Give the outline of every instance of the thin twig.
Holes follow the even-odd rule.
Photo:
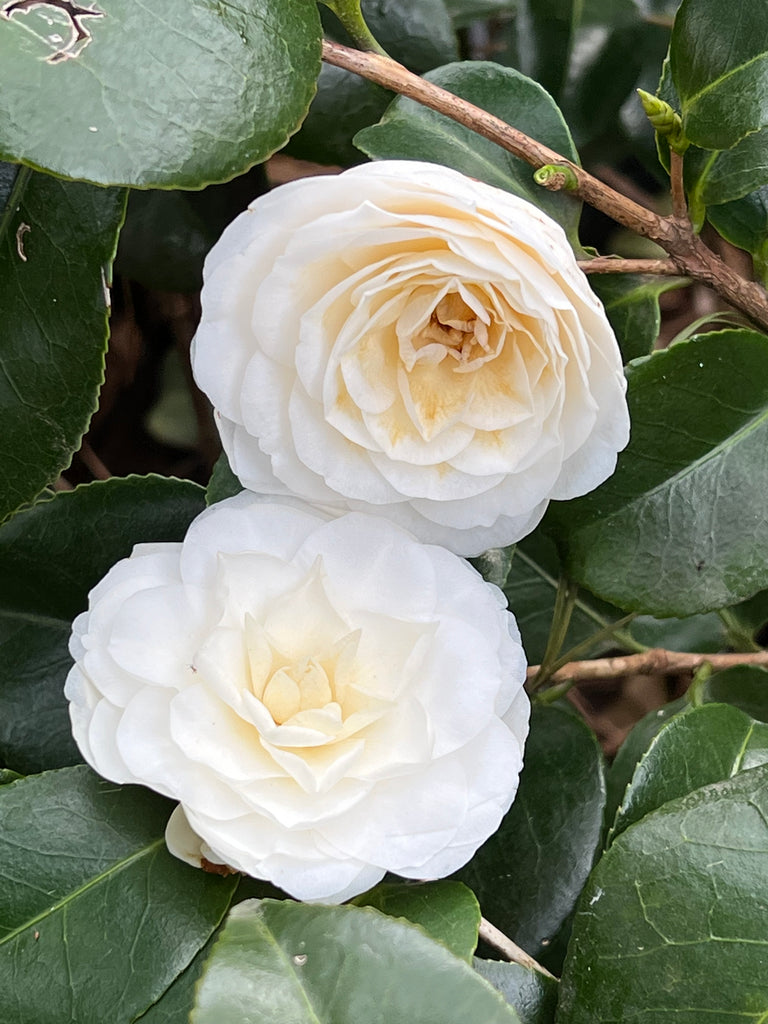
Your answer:
[[[556,593],[551,626],[542,662],[537,675],[530,684],[532,690],[543,685],[550,677],[552,673],[552,668],[562,650],[570,623],[573,611],[578,594],[578,586],[567,576],[561,575],[558,582]]]
[[[621,678],[637,674],[642,675],[671,674],[695,670],[705,663],[710,664],[715,671],[742,664],[768,667],[768,649],[753,653],[698,653],[678,652],[654,648],[639,654],[572,662],[565,665],[550,676],[549,681],[554,684]],[[530,666],[527,671],[528,680],[534,679],[540,670],[540,666]]]
[[[680,272],[673,260],[667,259],[620,258],[611,256],[595,257],[591,260],[577,260],[578,265],[585,274],[610,274],[614,273],[629,274],[649,274],[667,276],[680,276]]]
[[[683,155],[670,148],[670,183],[674,217],[684,220],[688,215],[683,174]]]
[[[768,293],[757,283],[746,279],[731,269],[696,236],[689,221],[678,217],[663,217],[619,193],[585,171],[581,167],[484,110],[413,74],[400,64],[379,54],[354,50],[326,39],[323,43],[323,60],[375,82],[385,88],[410,98],[450,118],[494,142],[536,169],[549,165],[556,165],[569,173],[551,176],[551,184],[561,180],[567,187],[567,193],[583,200],[621,224],[659,244],[674,262],[682,276],[690,276],[707,284],[764,330],[768,332]]]
[[[550,978],[556,978],[551,973],[485,918],[481,918],[479,933],[480,938],[504,956],[509,962],[516,963],[528,969],[534,970]]]
[[[80,459],[96,480],[103,480],[110,479],[112,474],[95,452],[88,441],[83,439],[79,453]]]

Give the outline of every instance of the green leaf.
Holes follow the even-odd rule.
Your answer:
[[[390,55],[415,73],[420,74],[458,59],[458,50],[456,36],[444,0],[362,0],[362,11],[373,34]]]
[[[768,589],[759,592],[749,599],[730,607],[727,612],[741,629],[747,633],[753,641],[759,642],[763,634],[763,630],[768,624]]]
[[[491,837],[457,875],[476,893],[484,916],[536,958],[546,947],[571,912],[590,871],[600,839],[605,791],[603,759],[594,734],[580,719],[558,707],[534,707],[519,790],[497,833]]]
[[[720,0],[684,0],[675,19],[670,48],[670,64],[673,80],[681,101],[681,113],[685,135],[695,145],[712,150],[729,149],[747,135],[768,125],[768,28],[764,0],[734,0],[726,5]]]
[[[223,230],[255,197],[269,190],[264,167],[258,167],[222,185],[212,185],[199,191],[134,190],[130,192],[125,222],[121,230],[115,267],[116,273],[137,281],[149,290],[192,292],[201,289],[204,258]]]
[[[728,632],[720,616],[715,612],[682,618],[672,618],[660,619],[649,616],[640,616],[632,620],[628,630],[637,641],[647,647],[657,647],[675,651],[688,652],[715,653],[728,646]]]
[[[488,581],[503,589],[507,582],[515,552],[515,545],[502,548],[492,548],[487,550],[479,556],[470,559],[471,565]]]
[[[352,143],[353,136],[360,130],[378,121],[392,100],[392,93],[357,75],[324,63],[318,81],[318,91],[301,128],[288,144],[285,151],[296,157],[326,164],[354,165],[362,162],[362,154]],[[374,37],[392,58],[418,74],[458,59],[455,33],[443,0],[363,0],[362,11]],[[327,37],[347,45],[356,45],[336,20],[321,11],[323,23]]]
[[[353,904],[362,907],[371,907],[391,917],[402,918],[423,928],[430,937],[446,946],[454,955],[470,963],[478,941],[478,933],[481,917],[479,905],[473,892],[460,882],[452,881],[438,881],[421,883],[382,883],[365,894],[354,899]]]
[[[189,1022],[196,1024],[314,1024],[325,1020],[337,1024],[391,1024],[395,1021],[417,1021],[421,1024],[463,1024],[472,1019],[488,1024],[519,1024],[518,1016],[491,987],[467,965],[413,926],[382,915],[370,908],[317,906],[284,901],[247,901],[234,908],[216,944],[197,992],[197,1001]]]
[[[768,723],[768,669],[755,665],[737,665],[712,675],[701,685],[698,696],[703,702],[721,702],[730,704],[740,709],[753,719],[761,723]]]
[[[371,82],[343,69],[324,64],[319,75],[317,93],[302,127],[285,147],[285,152],[294,157],[319,163],[347,167],[362,163],[364,158],[359,149],[354,146],[352,140],[356,133],[379,120],[391,101],[391,93]]]
[[[573,245],[578,245],[579,203],[567,195],[546,192],[535,184],[531,167],[498,146],[448,118],[404,97],[397,97],[380,122],[358,133],[353,141],[361,150],[374,159],[395,158],[428,160],[448,166],[529,200],[562,224]],[[551,97],[535,82],[516,71],[486,62],[461,62],[440,68],[425,75],[425,79],[488,111],[575,162],[578,157],[565,121]]]
[[[215,942],[221,931],[221,925],[197,953],[192,961],[178,976],[157,1002],[136,1020],[135,1024],[189,1024],[189,1016],[194,1004],[196,987]],[[282,893],[270,884],[241,875],[231,905],[233,906],[247,899],[278,896],[282,898]]]
[[[694,148],[687,151],[685,157],[685,180],[690,200],[695,206],[708,207],[739,199],[768,182],[768,128],[747,136],[732,149],[721,151],[707,151]]]
[[[226,454],[222,452],[214,465],[213,470],[206,491],[206,504],[210,505],[240,493],[243,489],[242,484],[231,469]]]
[[[545,527],[555,534],[570,576],[599,596],[625,609],[660,616],[686,616],[736,603],[768,586],[768,521],[764,513],[764,498],[768,485],[768,464],[763,456],[768,438],[768,337],[749,330],[728,330],[699,336],[631,364],[628,371],[628,398],[632,427],[630,444],[619,456],[617,470],[605,484],[582,499],[551,505]]]
[[[0,785],[5,785],[23,778],[20,774],[9,769],[2,768],[0,771]]]
[[[0,214],[3,212],[12,192],[17,176],[20,172],[20,168],[16,165],[3,162],[0,162]]]
[[[519,1015],[522,1024],[553,1024],[554,1020],[559,986],[557,980],[540,972],[512,963],[475,958],[474,962],[475,970],[500,992]]]
[[[228,907],[236,883],[189,867],[166,852],[164,830],[171,804],[140,787],[119,787],[99,779],[84,765],[25,779],[0,788],[0,861],[3,883],[0,893],[0,997],[4,1024],[61,1024],[65,1018],[83,1024],[129,1021],[155,1001],[207,941]]]
[[[213,936],[196,954],[190,963],[174,980],[157,1002],[153,1003],[140,1017],[136,1018],[135,1024],[188,1024],[189,1016],[194,1004],[195,990],[213,946]]]
[[[315,4],[301,0],[242,0],[237,4],[192,0],[153,0],[149,3],[124,3],[119,0],[100,0],[89,7],[93,14],[71,15],[61,3],[4,3],[0,29],[0,155],[67,177],[103,184],[193,188],[234,177],[281,147],[306,115],[320,67],[321,26]],[[85,36],[76,44],[75,20]]]
[[[730,778],[739,772],[768,762],[768,725],[755,721],[738,709],[725,704],[706,704],[674,718],[660,730],[636,768],[615,819],[609,842],[631,825],[666,803],[709,784]]]
[[[529,664],[538,664],[542,661],[551,629],[557,588],[561,567],[555,546],[549,538],[536,531],[516,546],[505,582],[502,587],[519,626]],[[582,592],[577,598],[564,642],[564,652],[604,631],[621,616],[620,612]],[[615,646],[616,641],[607,633],[590,652],[594,654]]]
[[[0,453],[0,521],[22,504],[30,501],[68,465],[96,407],[103,374],[108,332],[108,299],[106,289],[126,201],[125,191],[99,189],[88,185],[58,181],[47,176],[21,171],[0,237],[0,353],[0,435],[3,441]]]
[[[620,836],[598,864],[584,890],[574,922],[571,943],[560,988],[557,1024],[619,1024],[630,1020],[645,1024],[699,1024],[703,1021],[763,1023],[767,1007],[765,907],[768,903],[768,766],[761,766],[668,803]]]
[[[607,791],[605,811],[606,826],[612,825],[620,804],[637,766],[656,735],[675,716],[689,711],[692,707],[686,695],[646,714],[631,730],[620,747],[607,773]]]
[[[740,199],[721,205],[710,207],[707,211],[707,217],[711,224],[726,240],[750,253],[754,259],[756,272],[761,277],[764,284],[768,281],[768,184]]]
[[[604,305],[606,313],[618,339],[624,362],[650,354],[658,337],[661,321],[659,302],[660,295],[685,284],[684,279],[632,274],[603,274],[590,276],[590,284]]]
[[[24,773],[70,764],[81,759],[71,736],[63,685],[72,662],[68,652],[71,619],[87,607],[87,594],[117,560],[129,555],[135,542],[181,541],[191,519],[203,509],[203,490],[195,484],[157,477],[132,477],[84,485],[17,514],[0,529],[0,761]]]

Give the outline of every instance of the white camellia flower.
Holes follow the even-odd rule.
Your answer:
[[[576,263],[563,229],[535,206],[515,196],[438,165],[407,161],[385,161],[356,167],[340,175],[301,179],[259,198],[227,228],[206,261],[201,323],[191,352],[195,379],[212,401],[230,464],[245,486],[258,492],[298,496],[320,507],[374,511],[404,526],[422,540],[468,555],[521,539],[538,524],[550,499],[568,499],[588,492],[614,472],[617,452],[627,444],[629,427],[620,351],[602,307]]]
[[[183,544],[142,544],[112,569],[90,594],[89,610],[75,620],[70,647],[75,662],[66,684],[74,736],[89,765],[112,781],[146,785],[180,802],[168,825],[167,838],[171,851],[199,866],[202,858],[269,880],[299,899],[341,901],[370,888],[388,871],[420,880],[444,876],[458,869],[498,826],[516,791],[530,707],[524,690],[525,662],[517,628],[500,591],[462,560],[439,547],[424,545],[389,521],[355,512],[335,518],[293,504],[273,503],[244,492],[203,512],[192,524]]]

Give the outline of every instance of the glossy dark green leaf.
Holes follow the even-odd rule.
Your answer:
[[[189,1016],[194,1004],[195,990],[213,946],[213,936],[196,954],[190,963],[175,979],[162,995],[158,1001],[154,1003],[136,1020],[135,1024],[188,1024]]]
[[[543,658],[551,628],[560,569],[560,564],[556,549],[551,540],[537,531],[516,546],[502,587],[519,626],[529,664],[539,664]],[[590,650],[590,654],[595,655],[615,645],[616,641],[604,631],[620,617],[621,613],[583,591],[577,597],[563,646],[566,651],[602,632],[603,636]]]
[[[728,608],[727,613],[746,633],[754,641],[759,641],[763,634],[763,630],[768,624],[768,590],[758,592],[753,597]]]
[[[446,946],[455,956],[470,962],[477,945],[481,915],[476,896],[462,883],[454,881],[438,881],[419,883],[383,883],[353,901],[356,906],[371,907],[391,917],[403,918],[423,928],[432,938]]]
[[[177,977],[156,1003],[152,1004],[146,1012],[136,1019],[135,1024],[189,1024],[189,1016],[194,1004],[196,987],[215,942],[221,932],[221,925],[197,953],[191,962]],[[239,876],[239,881],[231,902],[233,906],[247,899],[281,897],[282,893],[268,883],[245,876]]]
[[[71,14],[62,3],[4,2],[0,25],[0,145],[1,155],[65,176],[105,184],[193,188],[234,177],[281,147],[306,115],[320,67],[321,26],[315,4],[300,0],[240,0],[239,5],[198,0],[152,0],[142,3],[100,0],[87,6],[89,13]]]
[[[611,826],[628,785],[632,779],[635,769],[655,737],[673,717],[690,710],[691,705],[686,695],[646,714],[631,730],[622,744],[607,772],[607,791],[605,813],[606,827]]]
[[[190,1020],[193,1024],[315,1024],[322,1019],[337,1024],[391,1024],[395,1021],[417,1021],[421,1024],[463,1024],[472,1019],[488,1024],[519,1024],[519,1018],[500,995],[466,964],[414,926],[385,916],[370,908],[317,906],[284,901],[263,900],[243,902],[233,909],[205,969]]]
[[[768,670],[756,665],[738,665],[713,674],[703,683],[699,690],[699,699],[708,702],[721,702],[730,704],[740,709],[752,718],[761,723],[768,723]]]
[[[9,769],[0,768],[0,785],[5,785],[23,778],[22,775]]]
[[[673,651],[711,653],[723,650],[728,644],[728,632],[721,618],[714,612],[682,618],[670,618],[662,619],[649,616],[637,616],[626,629],[638,642],[648,647],[658,647]]]
[[[625,363],[638,357],[648,355],[652,349],[658,337],[661,321],[659,302],[660,295],[685,283],[683,280],[649,275],[607,274],[590,276],[590,284],[603,303],[609,320],[616,334]]]
[[[707,211],[708,220],[719,233],[731,243],[749,252],[754,258],[756,272],[762,279],[765,284],[768,280],[768,184],[739,199],[722,205],[710,207]]]
[[[751,331],[730,330],[698,336],[630,365],[628,398],[632,427],[629,447],[619,455],[617,470],[607,482],[584,498],[551,505],[546,526],[557,536],[569,575],[598,595],[622,608],[660,616],[686,616],[736,603],[768,586],[768,519],[765,515],[765,494],[768,489],[768,463],[763,456],[768,439],[768,337]]]
[[[81,759],[72,739],[63,688],[71,663],[67,648],[72,618],[87,607],[87,593],[118,559],[129,555],[135,542],[181,541],[190,521],[204,506],[204,490],[193,483],[156,477],[132,477],[84,485],[17,514],[0,529],[0,761],[20,771],[31,772],[77,762]]]
[[[31,500],[69,464],[95,408],[102,379],[108,332],[108,297],[106,289],[125,205],[125,191],[64,182],[22,170],[0,236],[0,350],[3,359],[0,368],[0,521],[21,505]]]
[[[221,185],[212,185],[199,191],[157,190],[134,190],[130,193],[125,222],[121,230],[115,265],[116,273],[137,281],[150,290],[191,292],[199,290],[202,284],[202,270],[204,258],[225,227],[257,197],[269,189],[263,167],[259,166],[249,172]]]
[[[768,725],[754,720],[734,706],[714,704],[707,704],[675,717],[660,730],[636,768],[615,819],[610,838],[611,842],[628,827],[668,802],[709,784],[730,778],[739,772],[768,762]]]
[[[206,504],[210,505],[240,493],[244,488],[230,467],[226,454],[222,452],[215,464],[206,490]]]
[[[768,182],[768,127],[745,137],[733,149],[721,151],[703,151],[695,148],[687,152],[685,157],[686,181],[690,201],[697,206],[707,207],[736,200]]]
[[[475,958],[474,965],[477,972],[502,993],[507,1001],[517,1012],[522,1024],[553,1024],[559,987],[556,979],[514,963]]]
[[[562,224],[573,244],[578,245],[577,230],[581,204],[566,195],[547,192],[535,184],[531,167],[494,144],[448,118],[404,97],[398,97],[391,105],[380,122],[355,135],[355,145],[372,158],[425,159],[451,167],[478,179],[514,193],[534,203]],[[579,161],[563,117],[551,97],[535,82],[516,71],[487,62],[461,62],[437,69],[423,76],[429,81],[485,109],[572,160]]]
[[[288,142],[284,152],[294,157],[323,164],[347,167],[364,162],[365,157],[353,144],[352,140],[356,133],[379,120],[392,99],[391,93],[369,81],[343,69],[324,64],[318,79],[318,90],[302,127]]]
[[[768,125],[768,20],[763,0],[734,0],[726,5],[720,0],[683,0],[673,28],[670,50],[670,64],[673,80],[680,97],[684,131],[689,140],[702,148],[714,150],[729,149],[748,134]]]
[[[4,162],[0,162],[0,215],[4,211],[16,180],[17,176],[21,168],[17,165]]]
[[[548,944],[572,910],[589,873],[600,838],[605,792],[603,759],[594,734],[579,718],[557,707],[534,707],[518,794],[497,833],[486,842],[457,876],[476,893],[484,916],[534,957]]]
[[[63,1019],[85,1024],[130,1021],[155,1001],[207,941],[228,907],[236,883],[189,867],[166,852],[164,831],[171,804],[140,787],[119,787],[101,780],[83,765],[26,779],[0,788],[0,995],[4,1024],[62,1024]]]
[[[620,1024],[627,1021],[649,1024],[741,1021],[756,1024],[765,1019],[767,991],[765,909],[768,904],[768,767],[763,765],[664,805],[620,836],[597,865],[581,897],[561,985],[557,1024]]]
[[[349,166],[362,162],[364,157],[351,141],[358,131],[378,121],[393,98],[392,93],[357,75],[330,65],[323,65],[318,81],[318,90],[302,126],[284,150],[292,156],[321,163]],[[372,34],[389,55],[412,71],[419,74],[457,59],[458,55],[455,31],[443,0],[362,0],[361,9]],[[321,13],[326,36],[347,45],[355,45],[336,19],[322,8]]]
[[[361,9],[371,32],[388,53],[411,70],[419,74],[458,59],[458,51],[455,32],[444,0],[362,0]]]

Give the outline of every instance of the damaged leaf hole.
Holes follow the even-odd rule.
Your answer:
[[[48,45],[52,43],[59,46],[55,52],[44,59],[48,64],[54,64],[78,57],[93,38],[89,29],[83,19],[105,17],[104,12],[97,9],[95,5],[83,6],[68,0],[7,0],[0,9],[0,16],[10,21],[15,14],[26,14],[33,9],[44,8],[40,13],[49,26],[61,25],[62,29],[69,35],[68,39],[56,33],[40,36]],[[57,12],[60,17],[51,17],[48,12]]]

